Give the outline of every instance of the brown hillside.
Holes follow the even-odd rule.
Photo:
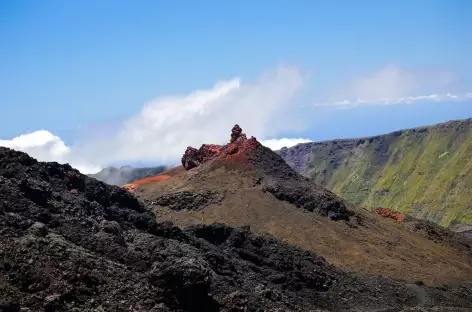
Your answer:
[[[470,281],[472,277],[472,261],[469,242],[427,238],[432,235],[424,231],[408,229],[405,223],[382,217],[350,204],[322,187],[311,183],[290,168],[280,156],[263,146],[254,138],[246,139],[245,135],[233,129],[231,142],[226,146],[204,145],[199,149],[188,148],[181,161],[188,170],[182,166],[163,173],[166,177],[134,182],[133,191],[155,211],[158,220],[170,220],[181,226],[203,223],[223,222],[233,226],[249,225],[254,232],[267,233],[323,256],[332,264],[353,272],[380,275],[410,281],[422,281],[428,284],[450,284]]]

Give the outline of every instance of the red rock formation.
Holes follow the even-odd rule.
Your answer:
[[[221,153],[222,146],[221,145],[209,144],[204,144],[200,147],[199,151],[200,157],[200,162],[203,163],[207,161],[220,155]]]
[[[232,129],[230,143],[222,146],[211,144],[204,144],[198,149],[188,146],[181,160],[183,167],[187,170],[194,168],[212,159],[219,157],[229,160],[234,159],[234,157],[243,153],[244,152],[254,148],[260,144],[254,137],[247,139],[240,126],[236,124]]]
[[[242,130],[238,124],[236,124],[232,129],[231,138],[230,143],[234,143],[237,139],[243,135],[245,138],[245,134],[242,133]]]
[[[390,208],[380,208],[380,207],[374,209],[375,213],[376,213],[384,217],[391,218],[397,221],[403,221],[405,217],[405,215],[399,212],[396,212],[394,211]]]

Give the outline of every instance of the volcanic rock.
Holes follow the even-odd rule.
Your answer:
[[[231,138],[230,143],[234,143],[237,139],[243,135],[244,136],[246,135],[242,134],[242,130],[239,125],[236,124],[232,129]]]
[[[200,151],[190,146],[188,146],[181,160],[182,164],[183,165],[185,169],[189,170],[193,168],[198,166],[201,163],[202,159],[201,154],[200,156]]]
[[[405,219],[405,215],[399,212],[394,211],[390,208],[385,208],[379,207],[374,209],[374,212],[384,217],[393,219],[397,221],[402,221]]]
[[[209,191],[197,192],[183,191],[181,192],[174,192],[161,195],[156,198],[154,204],[169,208],[170,209],[178,211],[181,210],[200,210],[212,203],[220,202],[223,198],[223,196],[218,196],[218,194],[214,192]]]
[[[198,149],[188,146],[181,160],[183,167],[187,170],[192,169],[206,162],[221,156],[228,160],[230,155],[234,155],[255,145],[260,144],[254,137],[248,140],[239,125],[235,125],[232,129],[230,143],[222,146],[213,144],[204,144]]]
[[[323,258],[284,243],[270,236],[253,235],[248,228],[232,228],[221,224],[197,225],[182,231],[169,222],[157,223],[154,217],[132,194],[121,188],[108,185],[83,175],[67,165],[38,162],[25,154],[0,147],[0,311],[239,311],[312,311],[318,309],[329,311],[366,311],[381,310],[398,311],[419,305],[462,308],[471,307],[472,293],[470,286],[439,288],[413,286],[383,278],[353,276],[331,266]]]

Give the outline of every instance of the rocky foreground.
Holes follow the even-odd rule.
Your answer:
[[[328,264],[323,258],[283,243],[272,237],[253,235],[248,228],[232,228],[222,225],[198,225],[183,230],[168,223],[156,223],[155,217],[130,193],[118,187],[110,186],[81,174],[67,165],[38,162],[25,154],[0,147],[0,311],[260,311],[465,311],[472,306],[472,286],[463,286],[434,288],[375,277],[358,277],[346,273]]]

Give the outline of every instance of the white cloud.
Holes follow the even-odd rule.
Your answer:
[[[309,139],[299,138],[282,138],[280,139],[275,139],[261,140],[261,144],[273,150],[279,150],[284,147],[291,147],[301,143],[313,142]]]
[[[180,158],[188,145],[197,147],[204,143],[222,144],[227,142],[230,136],[231,127],[237,123],[242,127],[244,132],[259,139],[276,136],[283,131],[290,131],[299,126],[305,117],[302,112],[293,109],[294,99],[304,82],[304,78],[296,67],[282,66],[266,74],[253,83],[246,83],[237,78],[217,83],[212,89],[198,90],[187,95],[163,97],[151,101],[143,106],[139,113],[127,120],[115,132],[94,135],[78,142],[72,146],[66,146],[62,140],[46,131],[37,132],[0,143],[29,153],[40,160],[55,160],[59,162],[70,162],[72,166],[81,167],[84,173],[97,170],[84,165],[89,163],[100,166],[118,162],[148,161],[167,163],[173,163]],[[287,122],[274,122],[274,120],[284,120]]]
[[[423,94],[444,93],[451,88],[454,82],[454,76],[451,72],[444,70],[439,70],[409,69],[393,64],[389,64],[370,74],[352,81],[351,92],[351,96],[346,98],[360,98],[368,102],[379,101],[385,101],[412,96],[416,94]]]
[[[52,160],[52,158],[61,157],[69,152],[69,149],[59,137],[55,136],[49,132],[45,130],[40,130],[34,132],[22,135],[16,137],[11,140],[0,140],[0,145],[14,149],[29,151],[38,155],[43,159]],[[47,149],[47,153],[42,153]]]
[[[353,82],[350,91],[352,94],[352,98],[360,98],[366,101],[374,101],[382,99],[392,99],[405,96],[411,92],[421,83],[418,78],[414,73],[394,65],[388,65],[369,75],[359,78]]]
[[[40,130],[34,132],[21,135],[10,140],[0,140],[0,146],[8,147],[9,148],[22,151],[27,153],[31,156],[41,161],[55,161],[62,163],[70,162],[73,167],[84,173],[90,173],[99,171],[101,167],[92,165],[83,161],[75,161],[70,149],[60,138],[45,130]]]
[[[344,100],[336,102],[315,103],[313,106],[318,107],[328,107],[349,108],[361,106],[372,105],[387,105],[406,104],[410,104],[424,102],[457,102],[472,101],[472,93],[456,94],[447,93],[445,94],[433,94],[427,95],[409,96],[391,99],[375,100],[368,101],[363,99],[351,100]]]

